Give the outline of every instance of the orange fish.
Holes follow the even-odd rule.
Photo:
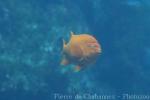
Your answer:
[[[70,40],[66,45],[66,43],[63,39],[63,45],[62,58],[61,65],[65,65],[72,64],[77,65],[74,67],[76,72],[80,71],[80,70],[85,68],[86,67],[90,64],[94,62],[95,62],[96,59],[101,52],[101,47],[97,40],[92,36],[88,34],[84,34],[76,35],[72,32],[71,31],[71,36]]]

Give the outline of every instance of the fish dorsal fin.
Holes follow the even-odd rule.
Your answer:
[[[66,44],[65,40],[63,38],[63,49],[65,49],[67,45]]]
[[[72,30],[70,33],[71,37],[75,34],[74,33]]]

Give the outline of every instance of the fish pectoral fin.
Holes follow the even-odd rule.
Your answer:
[[[65,49],[67,45],[66,46],[66,42],[63,38],[63,49]]]
[[[79,61],[83,61],[84,59],[84,57],[83,57],[79,59]]]
[[[82,68],[78,65],[74,67],[74,72],[79,72],[81,69]]]
[[[61,65],[68,65],[69,63],[69,61],[65,58],[63,58],[61,62]]]
[[[72,36],[73,38],[74,33],[75,34],[72,30],[70,33],[71,38]]]

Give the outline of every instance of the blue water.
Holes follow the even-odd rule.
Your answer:
[[[70,100],[74,100],[76,95],[96,94],[100,96],[105,95],[112,95],[116,97],[112,100],[126,100],[128,97],[123,98],[123,95],[127,94],[146,95],[150,96],[150,90],[149,86],[150,82],[150,0],[0,0],[0,100]],[[102,47],[102,53],[94,64],[80,72],[76,73],[73,72],[68,69],[66,70],[60,66],[62,45],[62,40],[63,38],[68,41],[70,36],[70,30],[77,34],[84,33],[88,33],[94,36],[100,43]],[[70,96],[70,98],[61,98],[61,96]],[[89,98],[76,99],[77,100],[86,100]]]

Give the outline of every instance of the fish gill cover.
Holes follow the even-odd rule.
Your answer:
[[[115,100],[120,100],[121,95],[131,93],[145,95],[149,95],[150,93],[149,87],[150,81],[149,74],[150,76],[150,61],[149,63],[150,55],[150,44],[149,40],[150,36],[150,4],[149,0],[0,0],[0,100],[50,100],[61,99],[59,95],[55,99],[55,94],[63,95],[65,94],[73,96],[77,94],[82,95],[92,93],[90,94],[105,95],[113,95],[117,98],[111,98]],[[101,44],[103,49],[102,55],[100,56],[95,64],[83,71],[78,73],[64,72],[60,65],[61,55],[61,49],[62,47],[61,42],[62,38],[69,39],[70,31],[74,31],[76,33],[80,33],[87,32],[96,37]],[[90,98],[79,98],[85,100]]]

